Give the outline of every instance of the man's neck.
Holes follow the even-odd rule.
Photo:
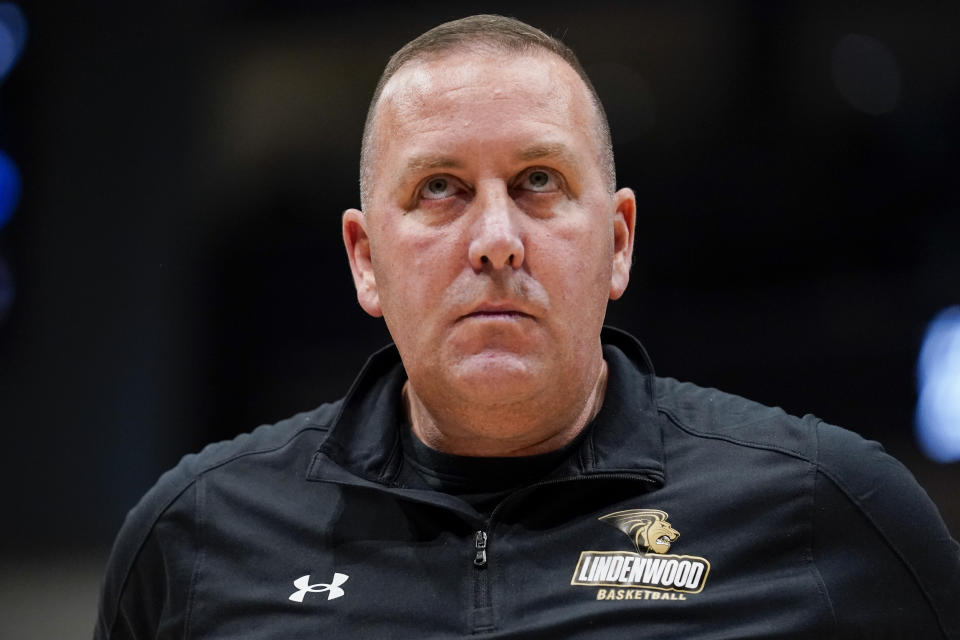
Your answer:
[[[558,396],[558,402],[550,403],[550,410],[532,403],[486,407],[471,407],[459,406],[456,411],[432,410],[418,395],[408,379],[403,388],[403,401],[413,434],[425,444],[436,450],[456,455],[486,457],[512,457],[534,455],[559,449],[576,438],[598,413],[602,405],[607,385],[608,369],[606,362],[601,359],[593,384],[585,393],[567,395],[575,400],[565,408],[562,396]]]

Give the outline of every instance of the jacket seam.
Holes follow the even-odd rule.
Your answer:
[[[593,471],[596,467],[596,463],[595,444],[594,439],[596,431],[593,429],[583,441],[583,445],[580,449],[578,457],[578,461],[581,473],[588,473],[588,470]]]
[[[912,565],[892,542],[882,527],[878,526],[875,520],[854,496],[841,480],[818,463],[817,470],[833,483],[867,520],[871,526],[881,537],[896,557],[907,570],[912,577],[937,620],[937,624],[945,638],[949,636],[940,612],[934,601]]]
[[[196,514],[195,523],[195,542],[197,550],[197,554],[192,571],[187,600],[184,627],[184,640],[189,640],[192,632],[192,616],[194,608],[195,597],[199,580],[200,569],[205,558],[205,548],[203,544],[204,518],[205,514],[204,507],[202,478],[198,478],[195,484],[195,510]]]
[[[662,407],[658,407],[658,411],[664,415],[679,428],[693,436],[723,441],[741,446],[778,452],[814,464],[816,462],[810,458],[810,456],[798,451],[786,447],[735,438],[725,434],[711,433],[699,431],[686,424],[668,409]]]
[[[171,507],[183,494],[196,484],[199,479],[206,473],[243,457],[267,453],[281,449],[305,432],[312,430],[324,430],[322,425],[308,422],[281,444],[270,448],[240,453],[217,463],[212,463],[196,472],[179,491],[177,491],[157,513],[152,520],[149,527],[145,530],[136,546],[136,550],[133,554],[124,571],[122,580],[120,583],[115,601],[115,608],[109,625],[106,629],[108,638],[112,634],[121,610],[121,603],[133,568],[150,534],[155,528],[157,523]]]
[[[396,485],[402,469],[402,460],[403,462],[402,447],[398,436],[395,442],[391,449],[386,462],[377,477],[377,481],[382,484],[392,485]]]
[[[322,431],[329,430],[329,425],[325,430],[322,425],[312,424],[308,424],[303,427],[293,434],[286,440],[281,443],[271,447],[238,453],[223,460],[210,463],[196,472],[194,481],[201,476],[218,468],[233,462],[241,458],[274,452],[287,446],[294,440],[302,435],[305,431]]]
[[[808,469],[811,476],[811,495],[808,528],[808,561],[815,579],[817,587],[827,606],[832,620],[834,629],[838,628],[839,621],[827,586],[817,564],[814,549],[814,536],[816,513],[817,488],[819,477],[817,464],[811,464]],[[813,433],[814,458],[819,461],[819,450],[820,446],[818,429],[814,428]]]
[[[107,637],[111,636],[122,608],[121,604],[129,579],[137,560],[157,522],[180,497],[193,486],[195,480],[191,480],[181,491],[178,491],[158,513],[151,523],[150,527],[146,531],[137,545],[136,551],[133,555],[124,572],[116,597],[116,607],[109,625],[106,629]]]

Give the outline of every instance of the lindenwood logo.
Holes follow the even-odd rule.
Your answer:
[[[710,568],[709,561],[700,556],[675,555],[666,553],[680,535],[667,521],[668,513],[659,510],[645,509],[631,509],[617,512],[602,516],[599,520],[617,528],[631,540],[637,551],[582,551],[573,575],[571,585],[598,587],[618,587],[622,590],[616,594],[598,594],[598,599],[624,599],[623,588],[653,589],[683,593],[699,593],[704,587]],[[629,594],[625,599],[640,599],[639,595]]]

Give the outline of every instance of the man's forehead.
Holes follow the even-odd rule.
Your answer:
[[[535,95],[544,101],[564,100],[570,105],[579,98],[589,101],[589,95],[585,85],[569,64],[551,52],[539,50],[508,52],[469,48],[465,48],[436,53],[408,62],[395,73],[385,86],[378,102],[378,112],[386,108],[402,113],[408,113],[428,108],[436,108],[458,99],[460,92],[473,92],[491,100],[513,96],[518,92]]]
[[[554,159],[570,165],[577,164],[576,153],[563,141],[542,141],[520,146],[512,151],[513,160],[520,162],[526,162],[543,159]],[[402,163],[407,171],[416,172],[435,169],[457,169],[463,167],[463,163],[458,158],[441,153],[424,153],[410,152]]]

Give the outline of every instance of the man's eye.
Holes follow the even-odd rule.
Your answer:
[[[533,191],[538,192],[553,191],[558,188],[557,180],[551,173],[545,170],[536,170],[528,172],[521,182],[521,187]]]
[[[456,189],[449,179],[444,177],[436,177],[428,180],[421,189],[420,196],[426,199],[442,199],[453,195]]]

